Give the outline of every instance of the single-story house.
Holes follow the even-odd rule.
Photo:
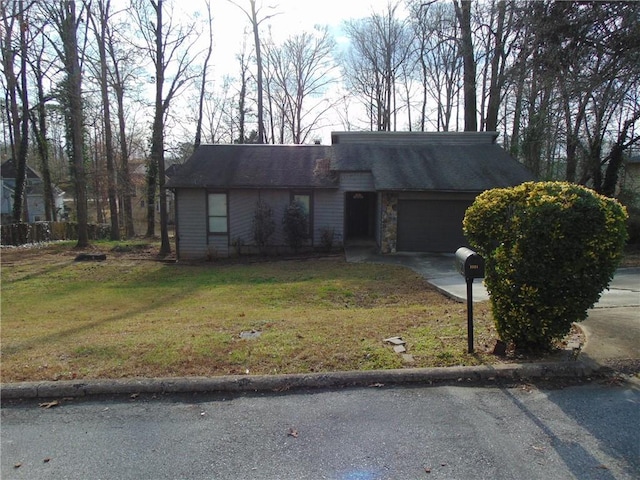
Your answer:
[[[320,248],[328,232],[333,233],[334,246],[362,240],[375,243],[382,254],[400,251],[452,252],[466,243],[462,230],[462,221],[465,211],[479,193],[491,188],[514,186],[533,179],[533,175],[497,144],[495,132],[434,133],[412,132],[334,132],[331,145],[201,145],[166,185],[176,193],[176,251],[179,259],[193,260],[234,255],[240,251],[257,251],[251,227],[259,199],[272,207],[277,228],[270,243],[275,248],[286,248],[281,222],[284,210],[294,200],[302,201],[308,213],[310,235],[309,246]]]

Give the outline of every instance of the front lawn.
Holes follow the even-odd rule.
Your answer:
[[[430,287],[420,276],[401,266],[346,263],[341,256],[307,259],[189,265],[158,262],[152,246],[124,242],[120,244],[98,243],[93,249],[108,254],[105,262],[74,262],[77,253],[69,243],[36,248],[2,248],[2,285],[1,312],[2,382],[55,379],[187,376],[209,376],[229,374],[261,374],[460,365],[473,365],[494,360],[486,353],[495,343],[495,333],[487,302],[474,306],[477,355],[467,355],[466,305],[448,299]],[[414,362],[397,353],[382,339],[401,335]]]

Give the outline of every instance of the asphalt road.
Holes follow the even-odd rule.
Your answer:
[[[640,383],[615,384],[610,382],[547,390],[525,385],[513,388],[448,386],[412,388],[375,387],[334,391],[314,391],[283,395],[206,396],[114,398],[97,401],[64,400],[57,406],[45,410],[36,400],[2,407],[1,472],[2,479],[326,479],[346,480],[405,479],[637,479],[640,473]]]

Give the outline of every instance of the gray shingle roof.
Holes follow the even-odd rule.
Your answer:
[[[219,145],[201,145],[195,152],[167,183],[167,187],[216,188],[337,188],[336,179],[320,175],[314,175],[318,162],[324,159],[328,160],[331,154],[331,147],[318,145]]]
[[[371,144],[339,144],[334,146],[333,168],[342,171],[372,171],[377,190],[433,191],[482,191],[487,189],[512,186],[534,179],[533,175],[498,145],[484,143],[476,145],[406,145],[386,146]]]
[[[372,173],[377,191],[451,191],[480,192],[492,188],[513,186],[534,179],[533,175],[523,166],[516,161],[485,132],[476,133],[465,138],[464,134],[444,135],[431,134],[424,137],[422,145],[418,140],[421,136],[400,136],[404,141],[390,144],[362,141],[354,135],[346,142],[340,142],[331,146],[313,145],[202,145],[167,183],[168,188],[337,188],[337,176],[317,175],[318,161],[331,159],[331,170],[350,172],[364,171]],[[375,138],[373,134],[362,138]]]

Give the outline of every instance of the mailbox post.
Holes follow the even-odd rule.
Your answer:
[[[474,278],[484,278],[484,259],[478,254],[469,248],[461,247],[455,253],[456,266],[461,275],[465,277],[467,289],[467,315],[468,337],[468,353],[474,353],[473,325],[473,301],[472,286]]]

